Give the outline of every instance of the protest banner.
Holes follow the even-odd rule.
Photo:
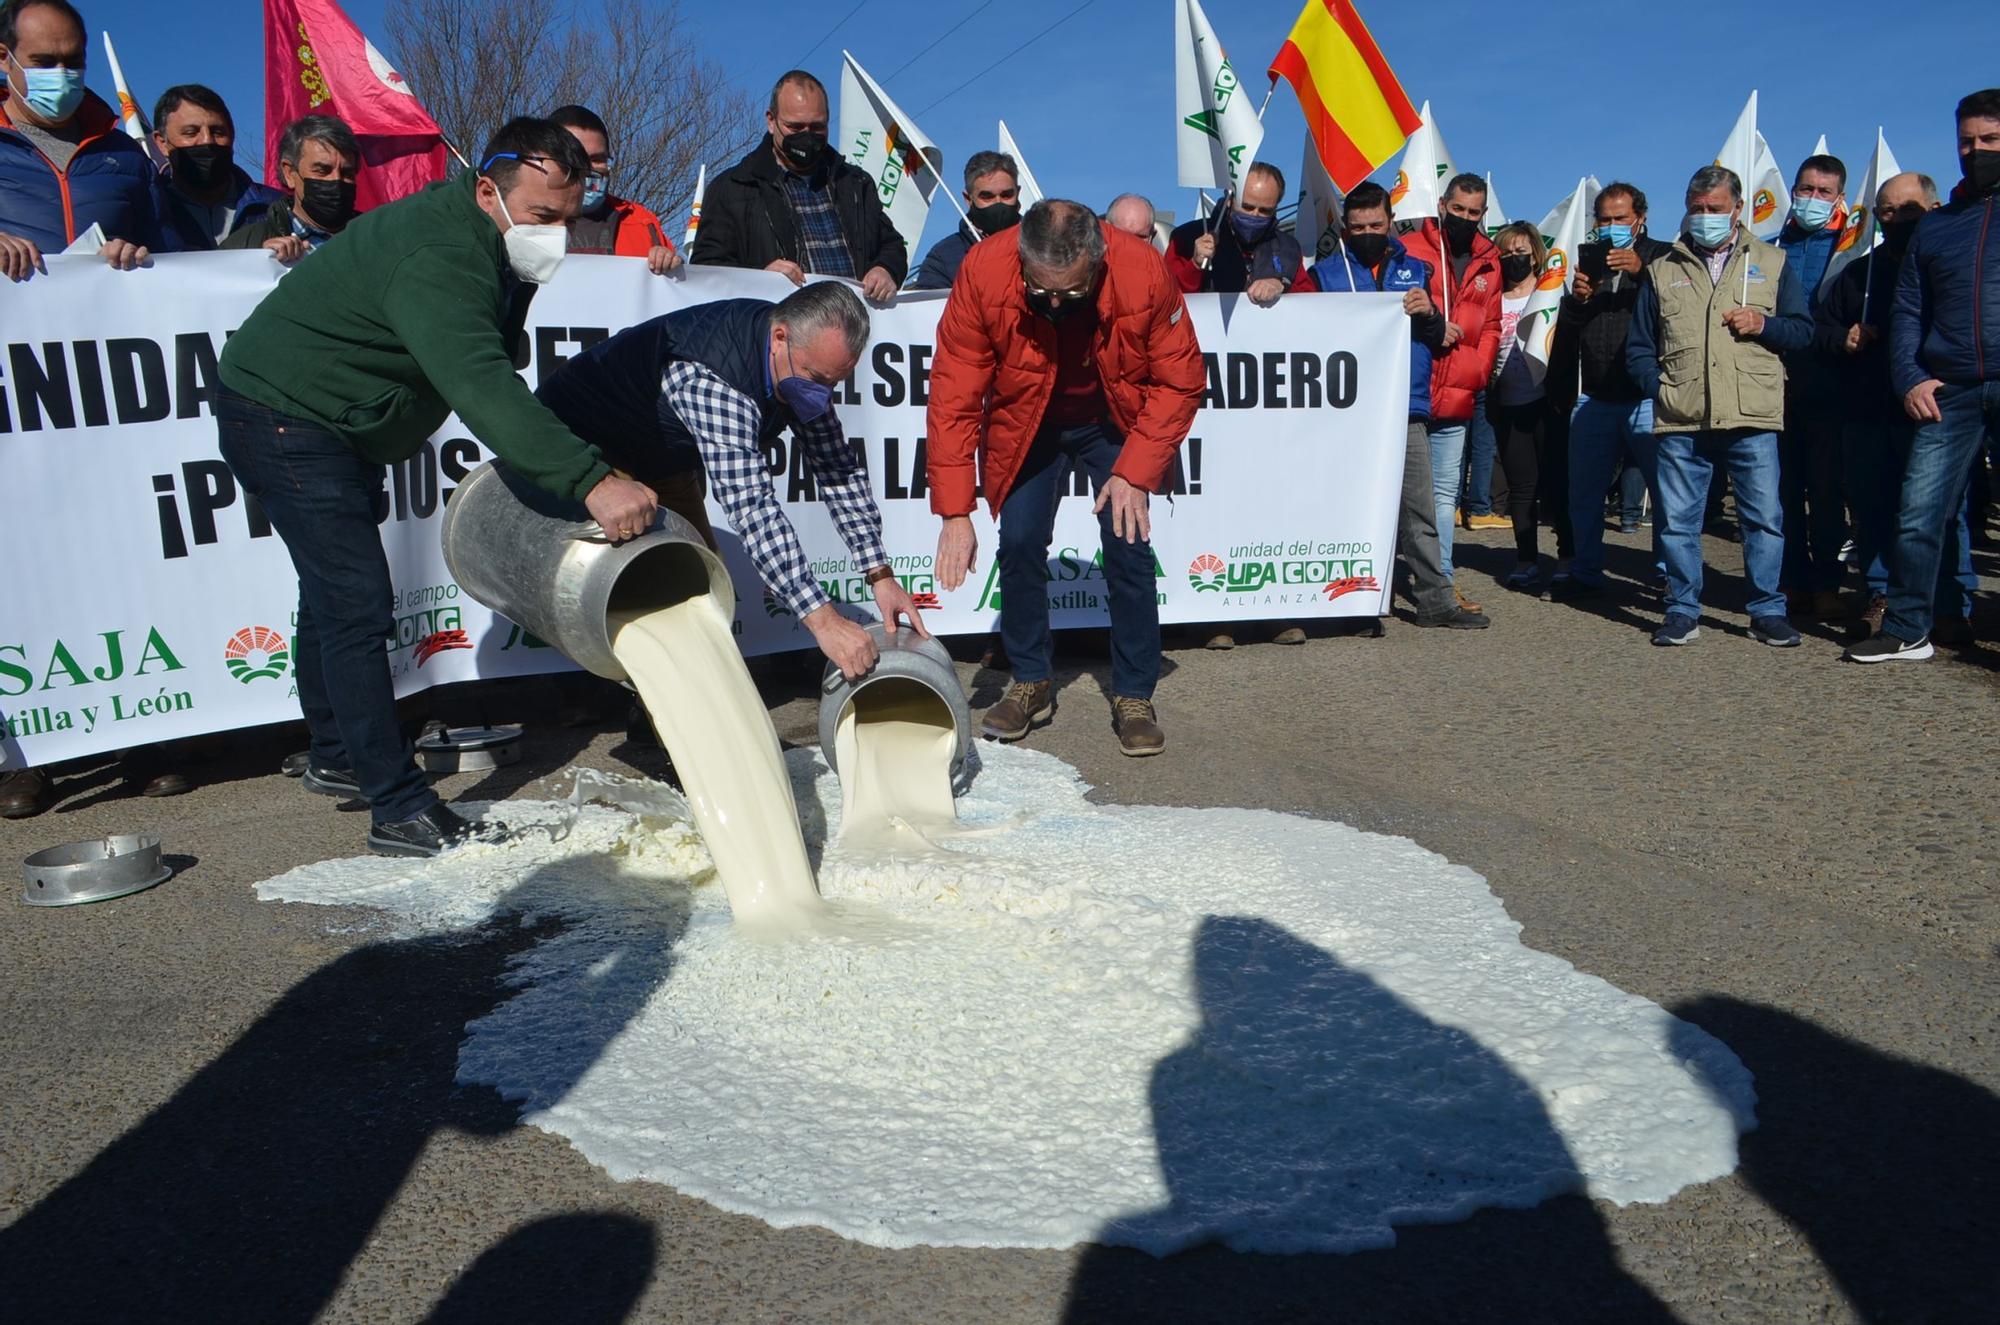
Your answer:
[[[0,352],[0,488],[9,500],[0,535],[6,609],[0,616],[0,763],[12,767],[298,717],[291,671],[297,581],[285,547],[219,456],[211,402],[222,345],[284,271],[267,253],[171,255],[129,274],[91,259],[50,257],[48,274],[11,288]],[[1153,500],[1153,538],[1161,615],[1168,622],[1370,615],[1386,611],[1406,429],[1408,331],[1398,298],[1385,295],[1300,295],[1263,310],[1236,296],[1201,295],[1187,301],[1208,361],[1208,388],[1171,491]],[[980,549],[976,572],[957,592],[943,593],[931,574],[939,523],[928,507],[924,411],[941,293],[907,294],[873,313],[873,339],[836,407],[871,476],[895,569],[940,633],[990,632],[998,618],[994,525],[983,508],[975,517]],[[455,486],[492,453],[452,418],[409,460],[386,467],[379,517],[394,588],[388,655],[399,695],[440,683],[566,669],[566,659],[465,596],[443,565],[437,522]],[[691,267],[682,278],[655,278],[629,259],[577,256],[536,297],[520,365],[531,383],[628,324],[693,304],[734,297],[781,298],[793,287],[777,274]],[[778,491],[827,592],[843,605],[873,602],[816,491],[803,454],[781,438],[766,457]],[[1097,521],[1082,495],[1062,504],[1049,559],[1049,598],[1056,627],[1100,626],[1107,620]],[[737,637],[747,655],[811,647],[811,637],[762,587],[718,506],[710,505],[738,591]]]

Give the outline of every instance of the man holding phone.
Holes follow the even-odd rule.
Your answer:
[[[1596,199],[1591,240],[1578,248],[1578,273],[1561,303],[1549,370],[1552,397],[1574,389],[1579,393],[1570,420],[1567,529],[1557,523],[1558,566],[1549,588],[1550,597],[1560,599],[1593,596],[1606,588],[1603,570],[1603,499],[1621,457],[1628,458],[1644,475],[1656,514],[1660,507],[1651,399],[1630,376],[1625,361],[1626,343],[1648,264],[1672,248],[1646,235],[1646,195],[1630,183],[1615,182],[1603,188]],[[1655,563],[1661,565],[1658,514],[1653,525]],[[1567,545],[1574,553],[1567,566],[1559,555]]]

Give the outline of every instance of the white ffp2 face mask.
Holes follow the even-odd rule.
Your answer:
[[[495,193],[501,210],[510,227],[502,237],[511,269],[523,281],[539,285],[550,282],[565,259],[568,227],[557,225],[531,225],[514,222],[502,197]]]

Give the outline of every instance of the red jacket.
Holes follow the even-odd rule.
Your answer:
[[[614,196],[609,199],[611,218],[614,222],[613,254],[617,256],[647,257],[654,246],[676,247],[667,235],[657,214],[639,203]]]
[[[1432,421],[1442,424],[1469,421],[1475,413],[1475,395],[1487,386],[1498,356],[1503,287],[1496,246],[1482,235],[1475,237],[1471,257],[1461,281],[1454,281],[1449,291],[1447,321],[1458,326],[1464,335],[1450,351],[1439,351],[1434,358],[1431,379]],[[1452,269],[1442,257],[1438,220],[1428,219],[1416,230],[1401,237],[1407,250],[1432,268],[1428,295],[1445,312],[1446,296],[1444,285]]]
[[[975,463],[989,507],[997,515],[1036,435],[1054,388],[1056,335],[1052,322],[1030,310],[1025,298],[1018,244],[988,241],[975,246],[964,260],[939,323],[928,405],[927,468],[932,511],[943,516],[967,515],[976,506]],[[1104,275],[1097,298],[1095,357],[1112,420],[1125,436],[1113,473],[1149,493],[1163,484],[1197,411],[1206,382],[1204,362],[1184,299],[1155,250],[1144,241],[1104,225],[1107,249]]]

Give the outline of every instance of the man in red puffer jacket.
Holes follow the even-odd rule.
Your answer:
[[[1431,378],[1432,409],[1429,427],[1437,524],[1443,568],[1448,579],[1452,574],[1453,529],[1460,496],[1467,427],[1475,411],[1475,396],[1484,389],[1494,369],[1499,346],[1502,285],[1497,249],[1481,230],[1488,203],[1486,183],[1478,174],[1462,173],[1450,180],[1439,208],[1440,216],[1402,238],[1407,251],[1431,268],[1430,297],[1446,317],[1444,348],[1435,353]],[[1467,612],[1479,610],[1459,592],[1457,601]]]
[[[1012,233],[976,245],[963,261],[939,323],[928,405],[927,473],[933,511],[943,519],[935,570],[941,586],[955,591],[973,567],[977,541],[970,516],[980,487],[998,523],[996,557],[1002,633],[1015,681],[982,720],[986,735],[1016,740],[1053,715],[1054,701],[1046,560],[1058,505],[1072,471],[1084,472],[1096,494],[1105,587],[1110,612],[1114,727],[1125,755],[1154,755],[1165,747],[1151,698],[1161,669],[1155,561],[1150,542],[1149,495],[1162,489],[1198,409],[1207,376],[1183,295],[1150,244],[1106,225],[1077,202],[1047,198],[1031,209]]]

